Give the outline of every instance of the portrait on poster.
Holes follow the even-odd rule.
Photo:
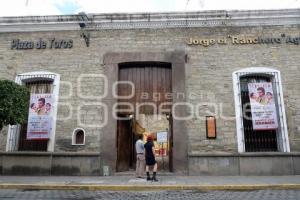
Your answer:
[[[39,139],[49,139],[52,128],[52,110],[53,98],[52,94],[31,94],[30,99],[29,110],[28,123],[27,134],[27,138],[28,140]]]
[[[264,82],[260,83],[248,83],[249,97],[250,101],[252,118],[253,126],[253,130],[264,130],[275,129],[278,127],[277,116],[276,108],[274,100],[273,93],[272,83],[268,82]]]

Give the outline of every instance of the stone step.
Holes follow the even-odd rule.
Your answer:
[[[135,176],[135,171],[126,171],[122,172],[117,172],[113,175],[118,176]],[[166,171],[158,171],[157,174],[159,176],[175,176],[175,173]]]

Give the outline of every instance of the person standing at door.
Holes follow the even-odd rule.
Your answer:
[[[138,178],[142,178],[143,174],[144,174],[145,164],[144,147],[144,143],[142,139],[143,138],[143,134],[138,134],[138,139],[135,144],[136,154],[136,177]]]
[[[147,177],[147,181],[151,180],[153,181],[159,181],[156,178],[157,167],[157,163],[155,159],[155,151],[153,141],[153,139],[151,135],[150,134],[147,138],[147,141],[145,145],[144,144],[145,150],[146,168]],[[150,174],[149,169],[151,166],[153,169],[153,175],[152,179],[150,178]]]

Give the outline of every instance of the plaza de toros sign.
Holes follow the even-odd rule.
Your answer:
[[[58,39],[54,38],[48,39],[41,39],[41,38],[37,41],[23,41],[19,39],[13,39],[11,42],[11,50],[18,50],[37,49],[69,49],[73,47],[73,40],[69,39]]]
[[[228,35],[227,37],[213,38],[208,38],[208,39],[197,37],[192,37],[185,43],[190,46],[201,46],[208,47],[217,44],[222,45],[231,44],[235,45],[254,44],[284,44],[282,43],[298,45],[300,44],[300,36],[295,37],[291,36],[285,36],[287,35],[283,34],[282,33],[280,37],[266,37],[256,36],[236,35]]]

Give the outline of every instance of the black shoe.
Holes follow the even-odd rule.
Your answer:
[[[147,172],[147,181],[151,181],[153,179],[150,178],[150,174],[151,173]]]
[[[159,181],[156,179],[156,172],[153,172],[153,174],[152,181],[157,182]]]
[[[158,182],[158,181],[155,176],[154,178],[153,176],[152,181],[157,182]]]

